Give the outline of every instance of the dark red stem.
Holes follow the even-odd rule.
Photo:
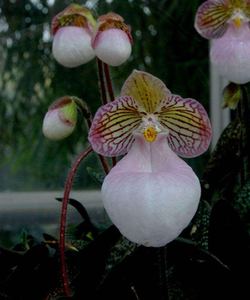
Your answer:
[[[112,81],[111,79],[109,65],[105,63],[103,63],[105,77],[106,81],[106,85],[108,90],[109,98],[110,101],[114,101],[115,99],[114,94]],[[117,161],[116,157],[112,157],[112,165],[115,166],[117,162]]]
[[[110,101],[114,101],[115,100],[113,88],[112,82],[110,74],[109,66],[105,63],[103,63],[104,68],[104,72],[106,80],[107,87]]]
[[[107,176],[108,172],[109,174],[110,168],[108,164],[107,160],[104,156],[100,155],[98,155],[102,165],[104,171]]]
[[[106,92],[104,76],[103,63],[100,59],[97,58],[98,75],[100,90],[101,97],[102,103],[103,105],[107,103],[107,96]]]
[[[112,164],[114,167],[117,163],[117,161],[116,157],[112,157]]]
[[[67,209],[68,205],[69,197],[72,187],[74,177],[81,162],[93,151],[91,146],[89,146],[86,150],[79,155],[76,159],[68,174],[65,185],[61,211],[60,228],[59,248],[61,263],[61,273],[63,285],[64,292],[67,297],[71,297],[71,291],[69,285],[69,281],[66,261],[65,258],[65,233],[66,229]]]

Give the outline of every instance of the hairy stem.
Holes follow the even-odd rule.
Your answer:
[[[110,168],[108,164],[107,160],[104,156],[100,155],[98,155],[99,158],[102,165],[104,171],[107,176],[108,172],[109,174]]]
[[[70,170],[67,177],[65,185],[64,194],[63,198],[61,211],[60,226],[59,250],[60,254],[61,266],[61,273],[63,285],[64,292],[67,297],[71,296],[71,291],[70,291],[68,274],[67,270],[67,266],[65,258],[65,233],[66,229],[67,209],[69,200],[69,196],[71,191],[74,177],[81,162],[93,151],[91,146],[88,147],[88,148],[77,157]]]
[[[104,75],[103,66],[103,62],[99,59],[97,58],[98,75],[100,91],[102,103],[103,105],[107,103],[107,97],[105,85]]]
[[[108,65],[105,63],[103,63],[105,77],[106,81],[106,85],[108,90],[109,97],[109,101],[111,101],[111,102],[115,100],[114,94],[112,81],[111,79],[109,65]],[[117,161],[116,157],[112,157],[112,166],[115,166],[117,162]]]
[[[92,122],[93,118],[89,108],[88,107],[86,103],[82,100],[76,97],[74,97],[74,100],[77,105],[83,116],[86,120],[87,124],[87,128],[90,129]],[[99,155],[98,156],[99,158],[102,166],[105,173],[106,174],[110,173],[109,172],[109,166],[107,161],[103,156]]]
[[[100,90],[100,92],[102,103],[103,105],[107,103],[108,102],[107,97],[106,87],[105,80],[106,78],[106,81],[108,89],[109,96],[109,100],[112,101],[114,100],[114,96],[112,82],[110,77],[109,66],[101,61],[101,60],[97,58],[98,74]],[[99,155],[103,168],[106,174],[108,174],[109,170],[109,166],[105,158],[100,155]],[[112,158],[112,165],[115,166],[116,164],[116,158]],[[105,79],[104,77],[105,74]]]
[[[113,88],[112,81],[110,76],[110,72],[109,67],[106,63],[103,63],[104,68],[104,72],[107,86],[108,93],[109,95],[109,99],[110,101],[114,101],[115,100]]]

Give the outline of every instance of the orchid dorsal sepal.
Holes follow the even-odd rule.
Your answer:
[[[99,17],[98,20],[98,26],[95,34],[92,40],[92,45],[94,49],[96,56],[105,63],[111,66],[118,66],[124,63],[130,56],[132,49],[131,45],[132,43],[131,29],[128,25],[124,23],[124,19],[120,15],[113,13],[109,13]]]
[[[179,155],[185,157],[194,157],[199,155],[207,150],[211,140],[211,125],[206,112],[200,103],[193,99],[185,99],[170,92],[162,81],[148,73],[134,70],[124,84],[121,94],[116,100],[101,107],[97,112],[92,124],[89,134],[89,140],[94,150],[99,153],[105,156],[115,156],[124,154],[128,152],[134,140],[134,133],[139,131],[145,136],[146,140],[153,142],[156,138],[158,132],[168,132],[167,138],[170,148]]]
[[[52,49],[53,55],[57,61],[57,62],[66,67],[71,68],[77,67],[88,62],[94,58],[95,54],[93,49],[91,45],[91,41],[92,35],[96,25],[96,22],[92,15],[92,13],[86,8],[77,4],[72,4],[63,11],[54,17],[52,21],[53,42]]]
[[[91,11],[87,8],[81,5],[77,4],[72,4],[67,7],[61,12],[56,15],[52,20],[52,32],[54,36],[58,30],[63,27],[72,26],[86,28],[92,32],[95,29],[96,25],[96,21]]]
[[[73,98],[69,96],[65,96],[60,98],[56,101],[49,107],[48,111],[44,117],[42,129],[44,136],[51,140],[57,141],[65,138],[72,134],[75,128],[77,121],[77,106]]]

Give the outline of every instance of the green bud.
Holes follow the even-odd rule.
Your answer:
[[[61,98],[56,101],[50,106],[48,111],[45,116],[43,122],[43,134],[49,139],[57,141],[57,140],[61,140],[69,136],[74,131],[77,121],[77,105],[73,99],[74,97],[65,96]]]

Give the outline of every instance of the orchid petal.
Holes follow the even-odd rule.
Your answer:
[[[201,5],[198,9],[195,20],[195,27],[199,34],[208,39],[216,38],[220,38],[226,31],[228,27],[227,21],[229,20],[231,16],[233,11],[233,7],[229,1],[221,0],[208,0]]]
[[[110,218],[124,236],[133,242],[147,246],[158,247],[163,246],[175,239],[190,222],[196,211],[199,202],[201,189],[200,188],[199,180],[190,167],[171,150],[168,145],[165,133],[160,133],[154,143],[147,143],[142,134],[135,134],[135,141],[130,151],[110,172],[105,179],[102,188],[102,197],[105,208]]]
[[[211,125],[206,112],[202,105],[194,99],[188,98],[184,99],[176,95],[171,95],[162,105],[161,111],[159,116],[159,120],[162,125],[168,128],[169,131],[168,140],[169,145],[175,153],[183,157],[194,157],[200,155],[208,149],[211,139]]]
[[[148,73],[140,71],[134,70],[123,85],[121,93],[122,96],[130,96],[135,99],[138,104],[140,109],[145,111],[148,113],[154,113],[158,108],[161,102],[169,96],[170,92],[162,81]]]
[[[89,140],[93,148],[96,152],[105,156],[115,156],[122,155],[128,152],[134,139],[132,133],[139,125],[141,121],[141,117],[138,111],[138,107],[136,103],[133,98],[129,97],[120,97],[116,99],[116,100],[105,105],[98,109],[89,132]]]

